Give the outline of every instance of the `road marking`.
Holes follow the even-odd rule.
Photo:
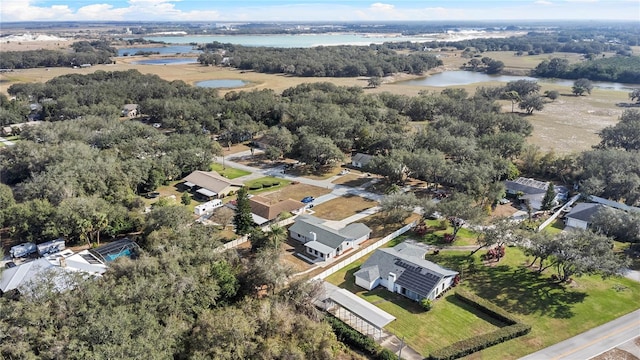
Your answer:
[[[579,347],[566,352],[552,359],[557,360],[588,347],[607,338],[611,337],[630,328],[635,326],[640,325],[640,320],[638,320],[626,326],[606,335],[594,340]]]

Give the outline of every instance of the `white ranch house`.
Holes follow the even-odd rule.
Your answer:
[[[427,299],[433,300],[449,288],[453,286],[459,273],[442,267],[432,262],[425,260],[424,257],[428,249],[426,246],[410,241],[406,241],[391,248],[385,248],[376,250],[354,275],[356,285],[369,290],[381,286],[392,292],[397,293],[416,301]]]
[[[325,225],[326,220],[321,219],[310,215],[300,215],[289,229],[289,233],[291,238],[304,244],[307,253],[322,261],[330,260],[352,249],[357,248],[358,245],[369,239],[372,230],[362,223],[352,223],[340,229],[336,229]]]

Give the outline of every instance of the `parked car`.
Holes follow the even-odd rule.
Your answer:
[[[345,170],[340,171],[339,175],[345,175],[349,173],[349,170],[347,169],[343,169]]]
[[[9,269],[17,266],[16,265],[14,262],[10,261],[6,263],[5,262],[5,266],[8,270]]]
[[[160,194],[159,192],[150,192],[144,195],[144,196],[149,199],[158,198],[156,197],[160,196]]]
[[[314,198],[311,196],[306,196],[308,197],[304,197],[301,201],[301,202],[306,204],[310,203],[314,201]]]

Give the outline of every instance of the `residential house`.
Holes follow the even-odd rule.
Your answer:
[[[121,112],[121,116],[126,117],[133,118],[137,116],[138,116],[138,104],[125,104],[122,108]]]
[[[583,229],[587,229],[591,223],[595,215],[602,209],[606,207],[605,205],[594,203],[577,203],[565,216],[565,223],[567,227],[570,227]]]
[[[306,206],[304,203],[291,199],[280,201],[273,201],[267,198],[260,196],[252,196],[249,201],[254,222],[258,225],[262,225],[274,220],[282,213],[289,213],[298,214],[303,212]]]
[[[183,179],[186,181],[181,185],[195,193],[196,196],[204,200],[210,201],[216,198],[221,198],[228,195],[229,193],[234,192],[241,188],[244,185],[240,182],[234,181],[226,178],[213,171],[208,172],[202,171],[195,171]]]
[[[513,181],[509,180],[504,182],[507,194],[518,196],[519,199],[523,201],[528,201],[531,207],[535,211],[542,209],[542,202],[550,182],[544,182],[528,178],[521,177]],[[555,187],[556,196],[553,203],[557,203],[560,198],[566,194],[562,192],[563,188],[561,187]]]
[[[377,249],[365,262],[355,274],[355,284],[368,290],[381,286],[392,292],[397,293],[416,301],[427,299],[433,300],[456,283],[459,273],[442,267],[424,259],[428,247],[408,240],[391,248]]]
[[[374,156],[366,154],[361,153],[357,153],[351,157],[351,164],[352,166],[357,168],[361,168],[367,165],[371,160]]]
[[[27,290],[34,284],[44,281],[52,281],[56,290],[61,291],[73,288],[75,285],[75,281],[73,277],[69,276],[69,273],[82,273],[94,276],[101,276],[107,269],[107,265],[90,251],[86,250],[76,253],[68,249],[60,252],[28,262],[23,263],[17,266],[4,270],[0,276],[0,294],[5,294],[13,290],[20,292]]]
[[[291,238],[303,243],[306,249],[306,253],[312,255],[321,261],[329,260],[346,252],[357,247],[360,244],[369,239],[372,230],[362,223],[353,223],[338,229],[326,225],[326,220],[315,217],[311,215],[300,215],[289,229],[289,233]]]

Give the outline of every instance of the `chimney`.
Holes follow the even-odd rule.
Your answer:
[[[314,232],[310,232],[310,234],[312,237],[313,241],[317,241],[317,234]]]
[[[66,258],[62,257],[60,257],[59,262],[60,267],[65,268],[66,268]]]
[[[395,288],[396,274],[392,273],[389,273],[388,276],[387,283],[387,287],[388,291],[393,292],[395,292]]]

